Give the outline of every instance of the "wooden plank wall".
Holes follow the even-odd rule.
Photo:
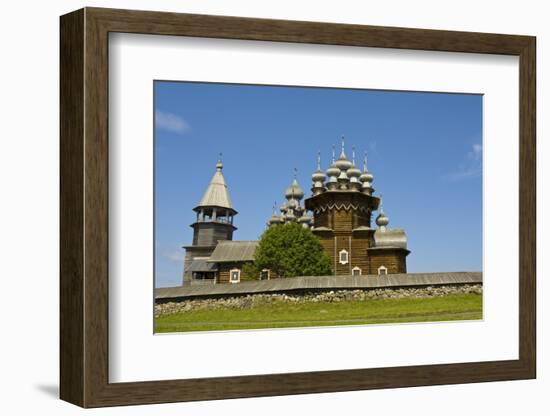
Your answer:
[[[396,250],[392,250],[385,253],[372,252],[370,256],[371,270],[371,274],[377,274],[379,266],[385,266],[390,274],[397,273],[406,273],[406,262],[404,254]]]

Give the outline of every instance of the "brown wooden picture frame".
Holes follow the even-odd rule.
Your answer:
[[[292,21],[92,8],[86,8],[62,16],[60,20],[60,82],[61,187],[60,298],[60,395],[63,400],[85,407],[92,407],[312,393],[525,379],[536,378],[536,145],[535,141],[536,79],[536,41],[534,37],[524,36]],[[519,194],[519,360],[514,360],[297,373],[122,383],[110,383],[108,377],[108,222],[108,37],[111,32],[319,44],[510,55],[518,56],[520,69],[519,92],[520,136],[519,147],[520,167]]]

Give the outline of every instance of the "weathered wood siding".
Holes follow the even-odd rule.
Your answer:
[[[197,223],[193,224],[194,231],[193,240],[193,246],[205,246],[216,245],[219,240],[232,240],[233,232],[233,228],[230,224],[210,223],[202,222],[204,223]]]
[[[342,232],[351,233],[353,226],[353,214],[351,210],[339,209],[335,209],[331,211],[333,218],[333,229],[335,233]]]
[[[322,211],[320,212],[315,214],[314,217],[314,227],[324,227],[331,228],[331,226],[329,223],[329,211]]]
[[[364,210],[361,210],[354,212],[354,221],[353,228],[356,228],[360,226],[370,227],[371,221],[371,216],[370,212],[362,211]]]
[[[367,251],[371,243],[369,238],[355,238],[350,234],[342,234],[334,236],[331,240],[321,241],[328,253],[330,248],[330,255],[332,262],[334,274],[339,275],[352,274],[353,268],[358,267],[361,269],[361,274],[370,274],[370,262]],[[343,250],[347,251],[348,255],[348,263],[344,264],[340,263],[340,252]]]
[[[242,268],[244,264],[245,263],[218,263],[218,275],[216,281],[218,283],[230,283],[230,270],[235,269],[239,269],[242,273]]]
[[[218,263],[218,274],[216,279],[216,283],[230,283],[230,271],[233,269],[239,269],[241,272],[241,283],[244,279],[242,273],[243,267],[246,262],[232,262],[230,263]],[[276,273],[270,270],[270,279],[274,279],[278,278]],[[254,280],[260,280],[259,274]]]
[[[373,232],[370,228],[372,216],[372,210],[375,206],[370,205],[372,201],[366,200],[364,195],[340,193],[342,194],[322,195],[307,200],[306,204],[309,208],[324,206],[325,210],[318,210],[314,217],[315,227],[326,227],[332,229],[328,231],[314,231],[321,241],[323,247],[330,258],[334,275],[352,275],[354,267],[359,267],[361,275],[372,274],[378,274],[378,268],[383,265],[388,269],[388,273],[406,273],[407,269],[405,252],[399,250],[367,251],[373,244]],[[348,262],[344,264],[340,263],[340,254],[342,250],[346,250],[348,254]],[[363,230],[353,231],[359,227],[368,227]],[[337,200],[329,199],[337,196]]]
[[[211,247],[202,247],[186,248],[184,263],[183,272],[184,281],[190,279],[192,274],[189,270],[190,265],[194,258],[199,257],[209,257],[212,253],[215,247],[213,246]]]
[[[355,236],[350,232],[342,232],[336,233],[324,231],[322,232],[316,232],[325,251],[329,256],[331,260],[331,266],[334,274],[351,274],[354,267],[359,267],[361,270],[361,274],[370,274],[370,261],[368,257],[367,250],[371,245],[371,232],[362,232]],[[339,262],[339,254],[342,249],[348,251],[349,261],[346,265]]]
[[[350,257],[351,261],[351,265],[350,270],[351,270],[355,267],[359,267],[361,270],[361,274],[369,274],[370,268],[370,263],[369,259],[367,255],[367,250],[370,246],[370,240],[366,238],[352,238],[352,249]]]
[[[378,268],[382,266],[386,267],[388,270],[388,274],[402,273],[406,273],[406,262],[405,255],[402,251],[398,250],[384,250],[383,254],[382,252],[372,251],[370,254],[371,274],[378,274]]]

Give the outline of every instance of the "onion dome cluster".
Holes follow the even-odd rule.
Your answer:
[[[300,203],[304,196],[304,192],[297,180],[295,176],[290,186],[285,190],[285,197],[286,201],[280,207],[280,214],[278,215],[274,212],[268,223],[268,226],[287,223],[288,222],[297,222],[308,228],[312,225],[313,219],[309,216],[306,213],[305,207]]]
[[[346,156],[344,144],[344,138],[342,138],[342,145],[341,152],[337,160],[335,157],[335,150],[333,146],[332,163],[324,174],[321,169],[320,164],[320,156],[317,157],[317,169],[312,176],[312,191],[313,195],[317,195],[326,191],[338,191],[345,190],[358,191],[370,195],[374,192],[372,185],[374,177],[367,169],[366,152],[364,157],[363,172],[355,165],[355,149],[353,149],[351,162]]]

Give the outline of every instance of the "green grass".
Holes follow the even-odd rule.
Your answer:
[[[199,310],[158,317],[155,320],[157,333],[245,329],[306,327],[317,326],[352,325],[461,320],[475,320],[482,319],[482,296],[477,293],[428,298],[382,299],[359,301],[325,302],[314,303],[310,302],[298,302],[294,303],[279,301],[261,304],[247,309],[221,309]]]

